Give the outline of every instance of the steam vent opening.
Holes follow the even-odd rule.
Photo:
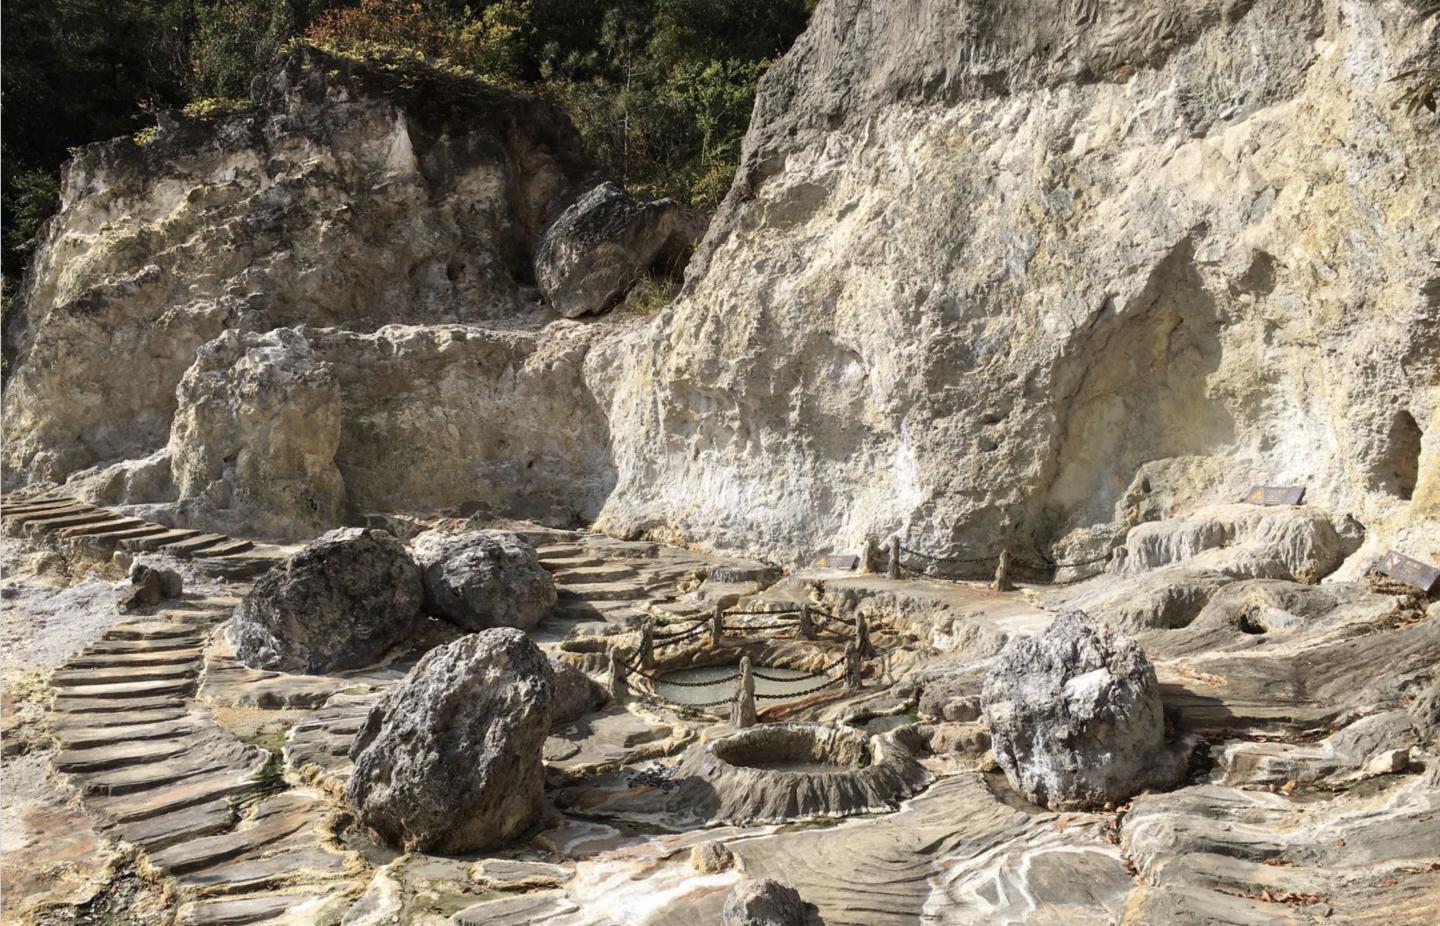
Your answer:
[[[1407,501],[1412,498],[1418,481],[1420,456],[1422,447],[1422,432],[1410,411],[1402,410],[1396,414],[1390,430],[1387,459],[1384,477],[1398,497]]]

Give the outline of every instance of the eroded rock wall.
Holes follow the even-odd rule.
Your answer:
[[[1241,495],[1251,483],[1304,483],[1310,503],[1365,520],[1374,544],[1395,539],[1423,556],[1440,545],[1440,286],[1434,247],[1440,226],[1439,157],[1432,125],[1395,109],[1393,75],[1437,47],[1436,20],[1401,2],[964,2],[837,0],[820,4],[804,37],[764,78],[738,179],[691,267],[685,296],[664,312],[617,379],[610,424],[620,476],[600,523],[615,532],[651,531],[797,561],[827,548],[857,549],[863,535],[900,531],[912,546],[941,553],[991,552],[1001,545],[1067,555],[1098,550],[1136,523]]]
[[[302,539],[372,511],[458,510],[573,524],[592,521],[614,482],[605,413],[582,374],[591,345],[638,320],[564,321],[544,303],[534,280],[534,255],[543,231],[595,178],[569,120],[548,102],[425,71],[405,72],[301,48],[277,62],[247,111],[208,123],[165,118],[157,138],[143,145],[127,138],[85,148],[66,168],[63,208],[49,228],[6,338],[18,355],[4,395],[6,485],[48,479],[98,503],[139,507],[158,520],[252,536]]]
[[[61,212],[50,225],[20,297],[23,311],[4,334],[18,355],[5,397],[6,480],[63,479],[86,467],[149,454],[168,444],[178,385],[200,346],[228,329],[254,333],[301,324],[369,333],[389,323],[503,323],[538,306],[531,261],[540,233],[593,177],[572,126],[558,110],[540,99],[480,87],[414,79],[303,48],[279,61],[247,112],[206,123],[165,118],[157,138],[143,145],[128,137],[84,148],[65,168]]]

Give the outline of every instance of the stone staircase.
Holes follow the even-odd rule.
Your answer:
[[[134,553],[157,552],[184,559],[201,558],[216,559],[237,557],[255,550],[254,542],[197,530],[173,528],[125,515],[69,497],[49,495],[37,498],[0,500],[0,518],[9,532],[37,537],[43,535],[78,544],[96,552],[106,552],[116,549]]]
[[[155,618],[118,624],[52,675],[54,701],[51,722],[58,749],[52,764],[77,788],[85,807],[109,836],[144,849],[153,870],[174,880],[180,905],[180,922],[189,926],[235,926],[272,921],[289,911],[319,909],[328,900],[351,892],[361,865],[356,858],[326,846],[320,826],[328,814],[326,802],[315,793],[285,789],[276,758],[217,723],[206,706],[193,700],[209,627],[228,615],[232,601],[216,600],[209,609],[203,600],[195,611],[162,612]]]
[[[718,559],[654,543],[616,540],[605,536],[576,533],[535,542],[540,564],[550,571],[558,589],[557,616],[562,620],[616,624],[622,628],[634,626],[651,614],[651,609],[675,604],[682,596],[688,580],[696,579],[714,567]]]

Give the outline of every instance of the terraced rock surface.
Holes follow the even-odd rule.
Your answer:
[[[172,895],[179,922],[631,926],[717,921],[727,892],[741,879],[775,877],[797,886],[825,924],[1154,923],[1425,923],[1440,890],[1436,729],[1440,729],[1440,603],[1376,577],[1316,584],[1249,575],[1225,555],[1256,562],[1257,550],[1196,548],[1144,569],[1115,568],[1071,585],[1026,584],[1003,594],[978,583],[817,568],[782,576],[764,564],[582,532],[524,529],[559,588],[559,604],[533,635],[546,651],[605,683],[612,651],[637,660],[644,629],[683,641],[656,647],[656,666],[731,665],[744,652],[760,665],[823,666],[855,639],[862,617],[875,655],[864,661],[860,690],[839,686],[761,709],[762,723],[779,719],[839,724],[908,744],[924,770],[920,791],[893,811],[752,826],[678,824],[672,803],[702,784],[686,778],[686,756],[729,731],[727,706],[699,709],[665,701],[645,679],[632,679],[632,696],[553,727],[545,745],[546,803],[541,823],[512,846],[477,858],[395,853],[376,847],[343,813],[350,745],[373,703],[429,647],[459,633],[437,621],[382,664],[329,677],[249,670],[235,660],[224,625],[246,584],[115,624],[49,675],[52,764],[106,840],[133,845]],[[1075,602],[1121,601],[1160,677],[1168,722],[1200,742],[1189,779],[1173,790],[1095,812],[1057,814],[1025,803],[992,764],[977,702],[986,668],[1011,636],[1038,633]],[[1185,621],[1149,620],[1167,606],[1146,596],[1160,574],[1181,583],[1216,566],[1202,603]],[[725,844],[734,863],[702,873],[690,865],[691,849],[710,840]],[[814,640],[801,637],[796,611],[808,605]],[[724,613],[722,646],[710,643],[715,609]]]
[[[155,871],[174,880],[182,924],[238,924],[260,922],[299,908],[315,908],[351,889],[352,854],[332,848],[321,828],[330,811],[316,794],[284,789],[279,768],[269,752],[245,741],[215,721],[208,707],[193,700],[211,625],[229,613],[225,606],[216,611],[121,623],[51,676],[55,696],[51,723],[59,748],[51,761],[80,792],[85,809],[100,821],[105,835],[143,849]]]

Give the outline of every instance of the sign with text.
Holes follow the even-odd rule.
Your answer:
[[[1270,506],[1279,505],[1299,505],[1304,496],[1305,490],[1304,486],[1252,486],[1245,500],[1250,504]]]
[[[817,567],[846,570],[852,570],[858,565],[859,559],[858,555],[827,554],[819,557],[816,561]]]
[[[1415,586],[1428,593],[1440,582],[1440,569],[1426,563],[1407,557],[1392,550],[1384,554],[1376,563],[1376,568],[1386,575]]]

